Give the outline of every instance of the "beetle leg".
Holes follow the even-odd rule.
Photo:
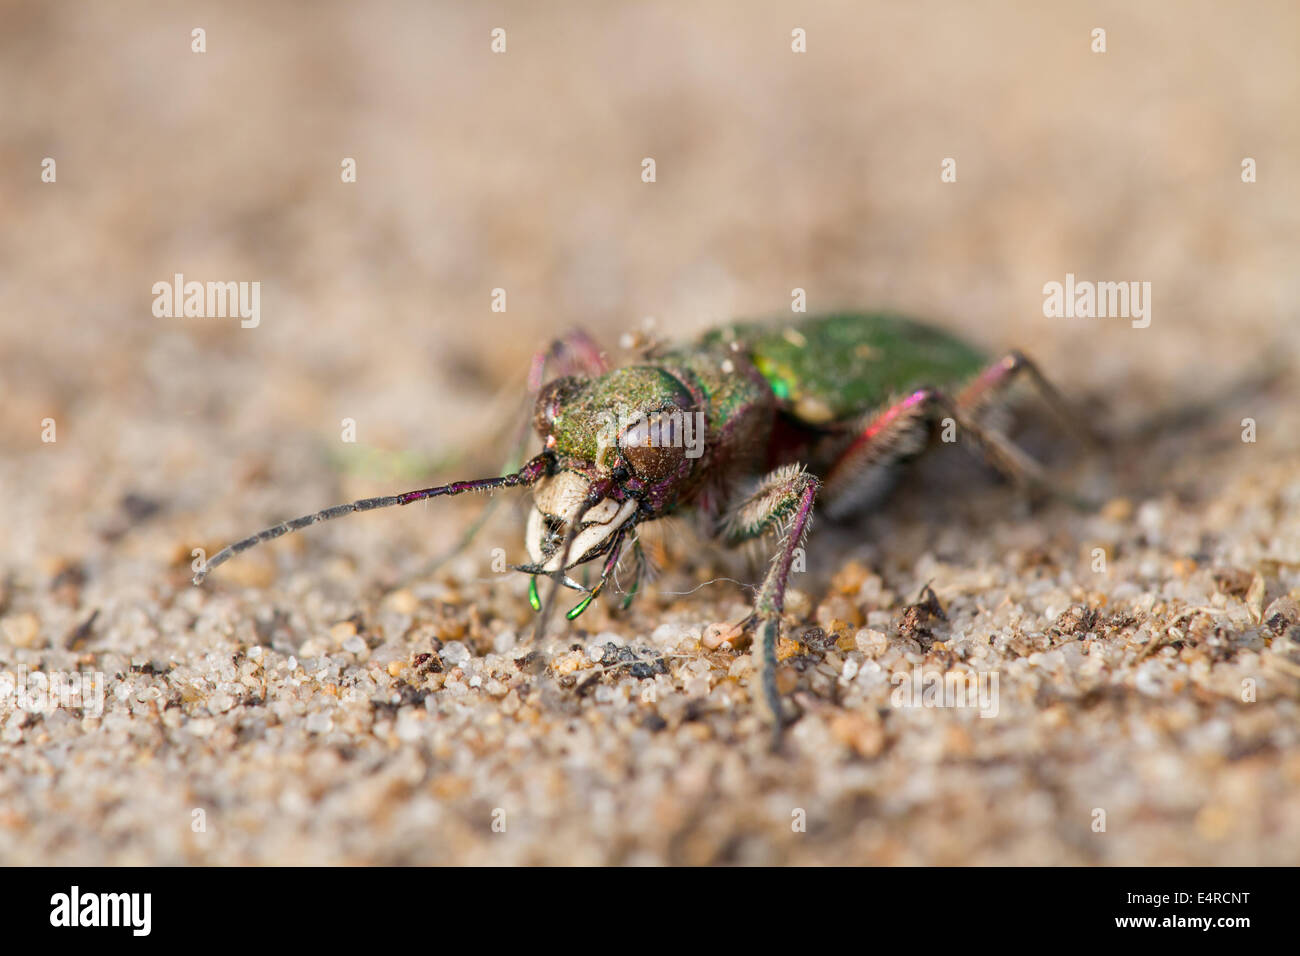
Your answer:
[[[902,460],[913,457],[924,449],[929,441],[930,416],[933,410],[933,389],[917,389],[906,397],[871,415],[846,447],[841,450],[826,473],[822,494],[828,516],[838,518],[866,505],[887,491],[893,480],[896,465]]]
[[[546,373],[547,366],[553,362],[559,365],[557,372],[559,376],[578,374],[595,377],[610,370],[603,352],[593,338],[582,329],[574,328],[553,341],[548,348],[535,354],[530,367],[528,386],[530,393],[535,395],[548,380]]]
[[[1051,481],[1040,466],[995,428],[979,423],[979,412],[997,398],[1021,374],[1027,375],[1041,398],[1059,420],[1082,441],[1095,448],[1103,447],[1107,442],[1043,375],[1032,361],[1019,351],[1013,351],[980,374],[952,400],[938,395],[940,401],[962,430],[973,438],[987,462],[1021,486],[1027,486],[1083,510],[1094,510],[1098,504]]]
[[[879,490],[895,464],[920,452],[930,442],[931,425],[947,416],[966,435],[971,438],[982,458],[993,468],[1018,485],[1087,508],[1092,505],[1068,491],[1058,488],[1048,477],[1042,467],[997,430],[979,423],[975,411],[981,404],[974,392],[966,405],[933,388],[918,388],[906,397],[870,418],[828,471],[824,495],[829,516],[839,517],[861,506]],[[991,376],[987,372],[976,384]]]
[[[965,415],[972,418],[992,402],[1020,377],[1027,377],[1042,400],[1065,426],[1081,440],[1095,448],[1105,445],[1104,439],[1043,374],[1032,360],[1018,350],[1013,350],[988,368],[957,394],[955,402]]]
[[[935,390],[931,395],[930,401],[939,412],[951,418],[961,431],[968,435],[974,442],[980,455],[991,467],[1022,488],[1035,490],[1053,496],[1070,498],[1069,493],[1057,489],[1047,476],[1041,465],[1030,457],[1008,438],[995,429],[982,425],[955,400]]]
[[[794,558],[810,526],[813,507],[820,485],[819,480],[797,464],[776,469],[762,479],[756,491],[738,504],[727,521],[723,532],[730,544],[751,540],[773,531],[778,533],[778,544],[764,581],[756,597],[752,614],[746,623],[746,628],[756,627],[754,658],[757,664],[758,699],[774,727],[774,746],[778,743],[784,723],[776,676],[776,647],[788,580]]]

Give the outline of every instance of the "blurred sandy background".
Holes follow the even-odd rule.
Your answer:
[[[849,623],[838,650],[813,649],[801,689],[830,708],[800,722],[787,763],[763,754],[734,659],[690,650],[690,633],[739,609],[740,591],[652,598],[629,620],[597,608],[574,643],[612,636],[676,650],[662,712],[647,720],[632,688],[530,705],[508,634],[527,626],[521,580],[482,584],[491,546],[521,552],[510,511],[448,575],[399,588],[474,512],[459,506],[356,517],[228,565],[202,593],[186,585],[189,552],[336,501],[464,476],[423,470],[482,441],[499,391],[522,378],[532,351],[569,326],[584,325],[612,346],[650,315],[669,338],[731,318],[788,315],[792,287],[807,289],[810,310],[887,306],[930,318],[993,350],[1019,345],[1120,432],[1255,378],[1263,358],[1292,362],[1300,287],[1300,10],[1279,3],[742,3],[713,4],[0,4],[0,622],[0,668],[100,668],[110,676],[108,713],[98,722],[0,711],[0,862],[1298,862],[1297,663],[1258,613],[1299,585],[1296,391],[1287,377],[1185,427],[1118,453],[1107,516],[1030,515],[991,482],[969,507],[905,496],[897,516],[828,535],[805,601],[805,623]],[[853,637],[860,626],[893,636],[900,608],[930,577],[951,615],[948,655],[1006,669],[1002,720],[886,714],[887,693],[856,679],[823,694],[815,670],[942,662],[931,648]],[[1044,319],[1042,285],[1070,271],[1082,279],[1151,281],[1154,320],[1141,331],[1122,319]],[[180,272],[188,279],[262,282],[261,321],[154,318],[152,284]],[[1135,617],[1061,658],[1049,628],[1076,603]],[[463,675],[422,684],[399,666],[435,639],[469,644]],[[1101,584],[1082,578],[1090,541],[1110,547],[1114,566]],[[504,839],[485,824],[498,805],[523,821]],[[1142,686],[1142,667],[1165,658],[1172,677]],[[1232,689],[1258,676],[1261,700],[1242,706]],[[810,811],[809,833],[789,833],[790,806]],[[361,614],[361,651],[344,649],[351,615]],[[359,449],[338,442],[344,417],[358,421]],[[677,698],[713,701],[705,716],[674,709]],[[1107,835],[1088,829],[1096,806],[1111,808]],[[1203,641],[1181,611],[1206,606]],[[505,27],[509,52],[491,54],[490,30]],[[191,831],[191,808],[208,808],[208,833]],[[356,158],[358,183],[340,183],[342,158]],[[1258,421],[1258,443],[1239,441],[1244,416]],[[1242,158],[1258,161],[1258,183],[1241,183]],[[1106,28],[1108,52],[1090,52],[1092,28]],[[807,30],[807,54],[791,53],[792,28]],[[956,158],[958,182],[940,183],[943,158]],[[40,182],[42,158],[57,160],[57,183]],[[657,183],[641,182],[641,158],[657,160]],[[206,29],[207,53],[190,52],[193,27]],[[44,418],[57,420],[57,443],[40,442]],[[507,313],[489,310],[496,287],[508,291]],[[1149,654],[1170,626],[1185,637]]]

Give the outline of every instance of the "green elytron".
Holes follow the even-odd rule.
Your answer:
[[[634,553],[633,594],[644,566],[635,530],[640,523],[691,510],[715,535],[732,544],[767,536],[776,538],[773,558],[744,629],[754,633],[760,701],[779,731],[784,722],[775,677],[775,651],[791,564],[808,531],[815,504],[834,518],[865,507],[887,490],[897,465],[924,451],[941,421],[957,427],[996,469],[1022,483],[1046,488],[1040,468],[999,433],[981,423],[981,414],[1018,375],[1028,377],[1057,412],[1071,422],[1065,403],[1026,357],[1015,351],[994,362],[952,335],[901,317],[883,314],[836,314],[785,325],[735,324],[715,329],[688,346],[649,352],[637,364],[611,370],[588,335],[573,332],[536,357],[528,385],[537,394],[533,424],[543,444],[541,452],[510,474],[344,504],[274,526],[220,551],[194,578],[198,584],[211,569],[249,547],[317,522],[350,513],[477,490],[528,485],[534,493],[524,541],[531,560],[515,569],[531,574],[530,601],[542,611],[536,576],[549,576],[585,595],[567,616],[573,620],[601,593],[627,550]],[[597,583],[589,589],[567,575],[573,567],[604,557]],[[544,373],[553,362],[561,374],[548,380]]]

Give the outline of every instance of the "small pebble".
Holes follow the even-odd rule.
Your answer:
[[[323,734],[330,732],[333,728],[333,718],[327,713],[319,711],[309,714],[306,720],[306,728],[310,733]]]

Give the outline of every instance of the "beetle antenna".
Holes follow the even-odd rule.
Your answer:
[[[367,498],[329,508],[275,525],[226,547],[204,563],[203,568],[195,573],[193,583],[198,586],[212,570],[236,555],[257,545],[320,522],[335,519],[354,512],[364,512],[397,505],[405,505],[430,498],[533,484],[547,472],[550,457],[544,453],[532,459],[518,471],[504,475],[469,481],[462,481],[391,496]]]

